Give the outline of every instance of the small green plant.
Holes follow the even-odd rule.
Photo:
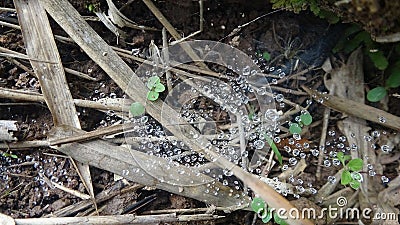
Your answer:
[[[319,1],[317,0],[271,0],[270,2],[274,4],[272,6],[274,9],[279,8],[283,8],[294,12],[297,13],[308,8],[316,15],[318,15],[320,11],[320,8],[318,4]]]
[[[98,11],[99,7],[99,3],[89,3],[91,4],[86,4],[85,6],[88,10],[89,12],[94,13],[97,11]]]
[[[312,13],[317,16],[328,21],[329,23],[333,24],[339,22],[340,18],[333,12],[324,9],[320,7],[320,1],[316,0],[272,0],[269,2],[273,3],[272,7],[275,9],[279,8],[283,8],[287,10],[292,11],[295,13],[299,13],[300,11],[305,10],[309,8]]]
[[[365,55],[368,55],[369,59],[373,62],[374,67],[379,71],[379,70],[387,76],[387,78],[384,85],[379,86],[372,89],[367,93],[367,97],[368,101],[373,102],[377,102],[382,100],[387,94],[390,88],[396,88],[400,86],[400,60],[398,60],[398,56],[400,56],[400,44],[394,45],[394,51],[390,54],[388,54],[392,51],[388,49],[383,45],[375,42],[371,39],[371,35],[367,32],[363,30],[357,25],[353,25],[346,29],[343,36],[336,46],[333,50],[335,52],[342,50],[346,53],[350,53],[360,46],[362,46]],[[386,55],[390,55],[393,60],[391,62]]]
[[[292,134],[297,134],[301,133],[302,129],[302,127],[310,125],[312,122],[312,116],[308,113],[304,113],[300,115],[300,121],[299,119],[298,123],[291,123],[289,127],[289,132]]]
[[[16,159],[18,158],[18,156],[14,154],[5,152],[0,153],[5,157],[8,157]]]
[[[266,134],[264,134],[264,137],[267,142],[275,154],[280,164],[281,166],[282,164],[282,156],[273,140]]]
[[[159,95],[159,93],[165,91],[165,87],[161,82],[159,77],[157,76],[154,76],[150,77],[147,83],[147,88],[148,86],[149,90],[147,94],[147,99],[151,101],[155,101],[158,99]]]
[[[384,70],[388,67],[389,63],[387,59],[382,50],[379,49],[379,45],[371,39],[371,35],[360,27],[356,25],[352,25],[345,30],[343,35],[333,50],[335,53],[342,50],[346,53],[350,53],[360,46],[363,46],[364,52],[371,60],[376,68],[380,70]]]
[[[256,53],[256,55],[258,58],[262,58],[267,61],[270,61],[271,59],[271,54],[267,51],[262,52],[258,50]]]
[[[135,102],[131,104],[130,109],[131,114],[136,117],[139,116],[143,115],[145,112],[145,108],[142,104],[138,102]]]
[[[264,200],[258,197],[257,197],[253,199],[251,205],[252,210],[258,214],[264,223],[268,223],[273,218],[275,223],[279,224],[280,225],[287,225],[286,221],[279,217],[276,212],[271,212],[271,210],[267,205]]]
[[[262,56],[266,61],[270,61],[271,59],[271,57],[270,52],[269,54],[266,50],[265,52],[263,52]]]
[[[382,100],[387,94],[389,89],[392,88],[396,88],[400,86],[400,60],[395,63],[394,64],[389,66],[389,67],[385,72],[390,75],[389,76],[385,82],[385,85],[376,87],[368,91],[367,96],[368,101],[373,102],[377,102]]]
[[[341,184],[344,185],[350,185],[353,189],[357,189],[359,188],[362,181],[362,175],[358,172],[362,169],[363,165],[363,160],[359,158],[351,159],[351,155],[346,155],[345,156],[343,152],[338,152],[336,158],[341,162],[344,167],[344,169],[341,176]]]

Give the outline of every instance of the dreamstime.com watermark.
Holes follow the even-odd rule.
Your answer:
[[[327,218],[335,219],[358,220],[362,219],[365,220],[382,220],[399,221],[399,216],[395,213],[391,213],[379,212],[379,210],[374,210],[370,208],[358,209],[360,208],[352,208],[346,207],[347,203],[347,199],[344,197],[338,197],[337,202],[337,207],[328,206],[327,208],[323,208],[317,211],[315,208],[305,208],[301,209],[293,208],[288,211],[282,208],[276,209],[270,207],[271,213],[276,213],[280,218],[284,220],[289,219],[310,219],[314,220],[318,219]]]

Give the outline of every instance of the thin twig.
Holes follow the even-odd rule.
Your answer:
[[[162,30],[162,38],[163,42],[162,55],[164,66],[165,67],[169,67],[170,63],[169,56],[168,47],[168,43],[166,30],[164,27]],[[171,74],[169,70],[166,70],[165,75],[166,73],[166,77],[167,87],[169,92],[172,91],[171,76]]]
[[[325,108],[322,121],[323,123],[321,134],[321,136],[319,146],[321,147],[325,147],[326,137],[328,126],[330,114],[330,110],[329,108]],[[325,149],[320,148],[319,151],[318,159],[318,163],[317,167],[316,176],[317,180],[320,180],[321,178],[321,170],[324,157],[324,153]]]
[[[164,27],[165,27],[175,40],[181,40],[182,38],[181,36],[161,12],[154,4],[151,0],[143,0],[143,1],[150,10]],[[183,43],[179,43],[184,51],[185,51],[194,62],[198,62],[196,64],[202,68],[204,69],[208,69],[208,68],[205,64],[194,51],[188,43],[182,42]]]
[[[26,66],[21,63],[17,60],[13,58],[9,57],[6,57],[8,61],[9,61],[17,66],[29,74],[35,77],[37,77],[35,73],[30,69]]]
[[[12,8],[0,7],[0,11],[11,12],[16,12],[16,9]]]
[[[134,126],[134,124],[129,124],[125,125],[119,124],[120,125],[115,125],[107,127],[102,128],[98,128],[97,130],[89,132],[83,133],[85,134],[80,134],[73,136],[69,136],[67,137],[54,140],[50,140],[50,145],[53,146],[70,143],[75,142],[79,142],[91,140],[107,135],[115,134],[116,133],[121,132],[127,129],[132,129]]]
[[[97,81],[97,79],[89,76],[89,75],[75,70],[68,68],[64,67],[65,72],[66,72],[73,75],[77,76],[81,78],[93,81]]]
[[[202,32],[203,30],[203,0],[199,0],[198,2],[199,2],[199,19],[200,19],[199,24],[199,30],[179,40],[178,40],[171,42],[171,45],[174,45],[181,42],[186,40]]]
[[[0,24],[1,26],[10,27],[10,28],[20,30],[21,29],[20,26],[10,23],[2,21],[0,21]]]
[[[76,106],[101,110],[112,110],[117,111],[128,112],[129,106],[132,102],[132,101],[124,98],[122,102],[127,104],[122,104],[121,102],[113,101],[117,99],[111,99],[105,98],[98,101],[94,101],[78,99],[74,99],[73,101]],[[45,102],[43,95],[33,92],[2,88],[0,87],[0,98],[4,98],[18,100],[34,102]]]
[[[101,225],[105,224],[112,225],[137,224],[156,224],[160,223],[181,222],[199,221],[206,220],[213,220],[221,218],[224,218],[224,216],[220,216],[207,214],[187,215],[177,215],[174,213],[169,214],[151,215],[141,215],[141,216],[130,214],[121,215],[103,216],[72,217],[45,218],[39,218],[17,219],[11,219],[11,223],[15,223],[17,225],[45,225],[68,224],[84,224]]]

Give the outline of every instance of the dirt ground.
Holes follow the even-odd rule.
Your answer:
[[[204,1],[204,24],[203,31],[192,38],[198,40],[211,40],[233,45],[253,58],[264,71],[274,67],[281,67],[286,74],[295,74],[310,68],[314,69],[300,76],[301,78],[279,83],[273,91],[274,95],[306,107],[309,95],[296,94],[304,85],[322,92],[328,91],[324,84],[325,71],[320,67],[328,58],[334,68],[345,64],[350,55],[343,52],[332,53],[333,48],[339,40],[348,24],[332,25],[306,11],[296,14],[284,11],[273,12],[271,5],[263,1],[248,2],[237,0]],[[30,147],[21,149],[1,149],[4,154],[0,154],[0,212],[15,218],[25,218],[46,217],[68,206],[77,204],[83,200],[76,196],[50,186],[44,177],[51,181],[80,192],[87,193],[83,184],[70,158],[59,152],[48,147]],[[124,91],[76,45],[62,42],[56,42],[64,66],[87,74],[96,80],[92,81],[67,74],[67,81],[74,99],[97,100],[104,98],[126,98]],[[153,210],[204,208],[211,206],[202,202],[153,188],[139,186],[138,188],[120,193],[98,205],[101,209],[100,215],[118,215],[127,213],[146,214]],[[341,168],[338,166],[322,167],[322,177],[318,180],[316,176],[318,157],[313,157],[310,149],[318,148],[321,135],[322,123],[325,107],[315,102],[307,108],[314,121],[302,135],[302,139],[293,144],[287,139],[278,144],[286,165],[292,158],[291,153],[285,152],[285,147],[308,144],[311,148],[303,149],[306,155],[307,166],[299,176],[293,178],[293,185],[303,185],[318,190]],[[18,129],[13,135],[19,141],[45,140],[53,125],[52,115],[44,103],[36,103],[0,98],[0,120],[16,120]],[[104,25],[97,21],[87,21],[108,44],[129,50],[135,49],[139,56],[147,57],[152,39],[157,46],[162,46],[162,32],[145,31],[123,28],[127,35],[125,40],[118,40]],[[156,5],[180,34],[186,36],[199,29],[199,6],[196,1],[156,1]],[[0,88],[31,91],[41,93],[39,81],[8,58],[0,57]],[[94,109],[76,107],[83,131],[91,131],[114,124],[121,119],[111,110],[102,112]],[[106,191],[117,192],[137,184],[131,181],[115,181],[113,173],[91,167],[95,195]],[[242,210],[229,213],[217,210],[214,214],[226,216],[222,219],[194,222],[177,222],[172,224],[263,224],[261,220],[256,218],[254,212]],[[142,1],[134,1],[122,10],[123,14],[140,25],[162,29],[162,26]],[[0,47],[26,54],[21,31],[3,26],[0,29]],[[329,133],[325,145],[328,153],[335,150],[338,145],[351,146],[348,142],[341,140],[343,136],[337,126],[337,122],[343,119],[343,114],[332,110],[328,126]],[[399,176],[398,142],[392,140],[393,146],[390,162],[384,166],[383,174],[391,181]],[[385,104],[375,103],[371,105],[385,110],[393,115],[400,116],[399,98],[392,94],[398,93],[398,88],[390,89],[390,94]],[[228,118],[216,104],[205,100],[193,107],[215,110],[214,120],[224,120]],[[378,130],[389,139],[398,139],[396,132],[370,122],[371,131]],[[366,71],[365,90],[371,89],[382,82],[379,76],[367,77],[375,71]],[[82,16],[94,16],[86,7],[90,2],[70,1]],[[0,21],[17,22],[15,13],[0,10]],[[278,98],[277,109],[285,112],[295,108],[291,105],[282,103]],[[54,34],[66,36],[65,32],[51,19]],[[94,212],[88,207],[68,216],[87,215]],[[287,200],[293,200],[313,197],[309,194],[287,196]],[[282,172],[280,168],[274,167],[267,175],[274,178]],[[11,1],[4,1],[0,7],[14,8]],[[127,62],[132,69],[137,69],[138,63],[128,59]],[[107,9],[106,1],[100,1],[98,6],[102,11]],[[113,3],[119,8],[125,5],[126,1],[117,1]],[[262,56],[265,52],[269,53],[271,59],[267,62]],[[274,85],[277,78],[269,77],[267,81]],[[22,64],[30,68],[29,61],[20,60]],[[250,23],[234,33],[235,28]],[[379,141],[376,141],[376,149],[380,148]],[[382,188],[387,187],[388,183],[383,183]],[[365,64],[371,63],[366,59]],[[344,187],[337,187],[337,191]]]

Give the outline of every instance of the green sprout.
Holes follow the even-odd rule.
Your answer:
[[[393,64],[385,71],[389,76],[385,82],[385,86],[379,86],[372,89],[367,93],[367,99],[371,102],[377,102],[382,100],[387,94],[389,89],[392,88],[396,88],[400,86],[400,60],[397,61],[397,62]]]
[[[265,52],[263,52],[262,56],[266,61],[270,61],[271,59],[271,57],[270,52],[269,54],[266,50]]]
[[[341,179],[341,184],[344,185],[351,185],[349,186],[356,190],[359,188],[362,181],[362,175],[358,172],[362,169],[363,165],[363,160],[359,158],[351,159],[351,155],[346,155],[345,156],[343,152],[338,152],[336,158],[341,162],[344,167],[344,171],[342,172]],[[348,161],[347,163],[346,165],[346,161]]]
[[[367,100],[371,102],[378,102],[382,100],[388,93],[388,89],[400,87],[400,60],[397,59],[400,54],[400,44],[397,44],[394,49],[393,53],[387,54],[388,51],[383,51],[385,46],[373,41],[370,34],[355,24],[346,29],[343,36],[336,46],[333,50],[335,52],[342,50],[347,54],[362,46],[363,51],[369,58],[373,63],[374,67],[378,70],[382,71],[387,77],[384,85],[381,85],[370,90],[367,94]],[[391,55],[393,61],[389,61],[388,56],[386,55]]]
[[[272,139],[266,134],[264,134],[264,137],[267,142],[277,157],[280,164],[281,166],[282,164],[282,156],[279,151],[276,145]]]
[[[291,123],[289,127],[289,132],[292,134],[297,134],[301,133],[302,129],[303,126],[307,126],[311,124],[312,122],[312,116],[308,113],[302,113],[304,114],[300,115],[300,121],[297,122],[299,123]]]
[[[138,102],[135,102],[131,104],[130,109],[131,114],[136,117],[139,116],[143,115],[145,112],[145,108],[142,104]]]
[[[262,198],[257,197],[252,200],[251,205],[252,210],[258,214],[264,223],[268,223],[273,218],[275,222],[276,223],[280,225],[287,225],[286,221],[279,217],[276,212],[271,213],[271,209],[270,209]]]
[[[2,155],[5,157],[9,157],[15,159],[19,158],[18,157],[17,155],[11,153],[3,152],[2,151]]]
[[[94,13],[97,11],[98,11],[99,7],[99,3],[94,3],[96,4],[91,3],[90,4],[86,4],[85,6],[88,10],[89,12]]]
[[[157,76],[154,76],[150,77],[147,83],[147,87],[150,89],[148,93],[147,94],[147,99],[151,101],[155,101],[158,99],[159,95],[159,93],[165,91],[165,87],[161,82],[159,77]]]

